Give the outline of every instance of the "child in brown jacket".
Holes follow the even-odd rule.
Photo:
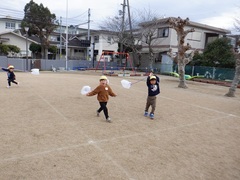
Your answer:
[[[107,103],[109,99],[109,95],[113,97],[117,96],[116,95],[112,90],[108,84],[107,77],[105,76],[101,76],[100,78],[100,82],[99,86],[98,86],[92,91],[86,94],[88,96],[93,96],[97,94],[97,100],[99,101],[100,107],[97,111],[97,115],[98,117],[100,113],[103,109],[105,117],[107,122],[111,122],[111,120],[108,114]]]

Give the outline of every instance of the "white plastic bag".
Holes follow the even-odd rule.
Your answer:
[[[121,80],[121,83],[124,88],[129,89],[130,89],[131,85],[131,82],[130,82],[126,80]]]
[[[81,94],[84,95],[85,95],[91,91],[91,87],[89,86],[83,86],[81,90]]]

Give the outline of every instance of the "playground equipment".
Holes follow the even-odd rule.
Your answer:
[[[97,71],[97,69],[98,69],[101,62],[103,63],[103,74],[106,74],[106,61],[109,62],[109,58],[108,56],[111,55],[121,55],[125,56],[126,63],[124,63],[124,67],[123,68],[125,71],[126,67],[128,61],[130,64],[130,66],[133,72],[135,71],[134,67],[133,66],[132,61],[130,57],[129,53],[119,52],[113,52],[103,51],[100,57],[97,65],[95,71]],[[107,55],[107,58],[104,57],[106,57]]]

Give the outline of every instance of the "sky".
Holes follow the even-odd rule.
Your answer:
[[[234,26],[235,18],[240,18],[240,0],[177,0],[150,0],[146,1],[136,0],[129,0],[130,8],[131,13],[136,14],[146,9],[150,10],[160,17],[175,17],[188,18],[192,21],[216,27],[230,30],[234,33],[236,33]],[[56,15],[58,20],[62,17],[63,24],[74,25],[81,24],[79,27],[85,28],[88,16],[88,10],[90,7],[91,15],[91,29],[98,29],[108,17],[119,16],[118,12],[122,9],[123,0],[34,0],[34,2],[38,4],[42,3],[44,7],[48,7],[50,11]],[[0,17],[8,15],[15,17],[22,18],[24,14],[24,6],[31,0],[0,0]]]

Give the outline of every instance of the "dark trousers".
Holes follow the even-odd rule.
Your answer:
[[[8,79],[8,85],[11,86],[11,82],[17,84],[19,84],[13,79]]]
[[[148,110],[151,105],[152,108],[150,113],[153,113],[154,114],[156,106],[156,96],[148,96],[147,99],[145,110],[145,111],[149,111]]]
[[[107,102],[99,102],[100,106],[100,108],[98,110],[99,114],[103,109],[104,114],[106,119],[109,117],[108,112],[107,106]]]

